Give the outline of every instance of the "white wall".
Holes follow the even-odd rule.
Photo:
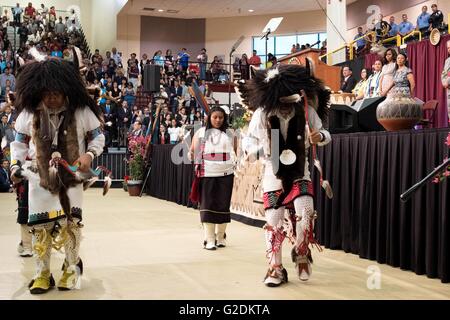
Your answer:
[[[235,53],[240,54],[245,53],[251,57],[252,43],[252,36],[261,36],[263,29],[271,18],[282,16],[284,19],[274,34],[275,35],[280,35],[301,33],[314,32],[324,32],[326,29],[326,18],[322,11],[311,11],[309,12],[302,12],[283,14],[255,16],[224,18],[214,18],[206,19],[206,37],[205,45],[208,51],[208,55],[212,60],[212,56],[224,54],[228,56],[230,50],[233,45],[242,34],[245,38]]]

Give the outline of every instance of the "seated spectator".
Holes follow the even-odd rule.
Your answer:
[[[9,161],[7,159],[3,159],[1,163],[0,172],[0,192],[4,193],[9,192],[9,193],[13,191],[10,179],[9,165]]]
[[[381,94],[381,75],[382,67],[383,65],[381,60],[376,60],[373,66],[373,71],[372,75],[368,78],[367,83],[366,90],[364,94],[364,96],[360,96],[356,98],[359,99],[357,100],[366,98],[379,97]]]
[[[361,70],[361,74],[360,75],[361,79],[356,85],[352,91],[353,94],[357,97],[356,99],[364,97],[365,92],[367,88],[368,72],[365,68]]]
[[[444,18],[443,13],[439,10],[438,9],[436,4],[434,4],[431,6],[432,10],[432,14],[431,14],[429,19],[430,27],[430,31],[435,28],[442,30],[444,29]]]
[[[414,27],[412,23],[408,21],[408,17],[407,14],[403,14],[402,16],[402,20],[404,20],[398,25],[399,33],[402,37],[410,33],[414,30]]]
[[[342,73],[343,75],[343,81],[341,84],[340,91],[346,93],[351,93],[354,88],[356,84],[356,80],[352,75],[352,70],[349,66],[345,66],[343,69]]]
[[[421,14],[418,16],[417,21],[416,30],[420,31],[422,34],[424,36],[429,29],[430,23],[429,24],[430,14],[426,11],[428,10],[427,6],[424,6],[423,5]]]
[[[138,120],[139,121],[135,121],[133,125],[133,129],[131,133],[132,136],[135,137],[139,137],[144,135],[143,132],[142,127],[142,123]]]

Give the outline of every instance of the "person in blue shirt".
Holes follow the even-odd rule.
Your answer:
[[[427,6],[423,6],[422,9],[422,13],[418,16],[417,20],[417,24],[416,29],[420,31],[422,34],[423,36],[428,30],[430,25],[429,21],[430,15],[427,11]]]
[[[15,8],[11,8],[14,19],[15,26],[20,26],[21,22],[21,16],[23,12],[23,9],[21,8],[19,3],[17,3]]]
[[[397,35],[398,31],[398,26],[395,22],[395,17],[393,16],[391,16],[389,20],[389,24],[391,28],[388,34],[389,37],[393,37]]]
[[[402,20],[403,20],[398,26],[399,30],[399,34],[402,36],[404,36],[410,33],[414,30],[414,27],[412,23],[408,21],[407,13],[402,15]]]
[[[186,51],[188,50],[186,48],[182,48],[182,50],[178,55],[177,59],[181,67],[183,72],[186,72],[188,68],[188,64],[190,56]]]
[[[363,38],[362,38],[356,41],[357,51],[358,52],[359,52],[364,48],[366,44],[366,40]],[[363,36],[364,36],[363,29],[362,27],[358,27],[358,33],[355,35],[354,40],[355,40]]]

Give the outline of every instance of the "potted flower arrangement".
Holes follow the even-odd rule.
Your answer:
[[[130,154],[129,160],[127,160],[129,168],[129,177],[127,181],[127,188],[130,196],[136,196],[140,195],[142,188],[145,171],[145,152],[148,141],[148,137],[142,137],[128,136],[128,147]]]

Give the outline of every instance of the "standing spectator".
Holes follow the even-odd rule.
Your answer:
[[[180,130],[181,132],[179,125],[176,120],[177,119],[172,119],[171,121],[171,125],[168,129],[168,132],[170,136],[170,144],[176,144],[179,140]]]
[[[277,58],[271,53],[269,53],[267,57],[266,69],[269,69],[277,65]]]
[[[170,142],[170,136],[166,129],[166,126],[164,125],[160,125],[160,130],[158,140],[158,144],[169,144]]]
[[[173,75],[175,70],[175,63],[173,55],[171,50],[167,48],[166,52],[164,70],[165,68],[165,73],[169,76]]]
[[[290,53],[293,54],[291,53],[296,53],[297,52],[296,47],[295,43],[294,45],[293,43]]]
[[[162,52],[163,51],[160,50],[156,51],[153,57],[153,63],[156,65],[161,66],[159,67],[163,68],[165,64],[165,60],[163,56],[162,57]]]
[[[206,53],[206,49],[204,48],[202,48],[200,53],[197,57],[197,61],[199,62],[200,74],[200,80],[206,80],[206,72],[207,66],[208,56]]]
[[[427,11],[428,10],[427,6],[424,6],[423,5],[421,14],[418,16],[417,21],[416,30],[420,31],[424,36],[427,31],[428,31],[430,25],[429,21],[430,15]]]
[[[396,70],[396,65],[397,53],[394,49],[390,48],[385,52],[383,64],[380,82],[380,91],[382,96],[385,96],[387,93],[386,88],[390,88],[393,81],[394,74]]]
[[[114,59],[116,65],[118,66],[122,66],[122,59],[120,55],[117,51],[117,50],[114,46],[111,51],[112,51],[112,53],[111,58]]]
[[[377,40],[380,40],[386,37],[388,34],[390,30],[390,25],[385,21],[382,19],[384,18],[382,14],[380,14],[377,23],[375,24],[374,31],[376,32],[377,36]]]
[[[211,74],[212,72],[213,81],[217,83],[221,70],[220,62],[218,56],[214,56],[213,60],[210,66]]]
[[[25,8],[24,15],[24,21],[29,22],[27,21],[33,20],[31,19],[35,17],[36,11],[34,7],[33,7],[31,2],[29,2],[27,7]]]
[[[9,162],[7,159],[3,159],[1,164],[0,173],[0,192],[4,193],[13,191],[12,188],[10,180],[9,169]]]
[[[127,62],[128,69],[129,68],[130,68],[132,63],[135,63],[138,67],[139,63],[139,62],[137,58],[135,57],[137,56],[136,53],[132,53],[130,56],[130,57]]]
[[[251,58],[249,60],[249,64],[252,66],[256,67],[257,69],[259,68],[261,64],[261,60],[259,56],[257,55],[257,51],[255,50],[253,50],[253,54]]]
[[[2,89],[2,91],[4,87],[5,89],[7,85],[7,80],[11,81],[10,82],[10,89],[13,91],[15,91],[15,86],[16,80],[14,75],[12,73],[11,75],[11,70],[10,68],[6,68],[4,73],[0,75],[0,86]]]
[[[2,114],[1,116],[0,123],[0,141],[2,140],[6,133],[6,131],[9,127],[8,120],[8,116],[6,114]]]
[[[122,103],[122,107],[118,110],[117,114],[117,118],[118,122],[117,124],[119,132],[119,142],[120,146],[125,146],[126,144],[127,133],[129,126],[130,128],[132,113],[131,115],[131,110],[129,109],[127,101],[123,101]]]
[[[450,39],[446,44],[449,57],[446,59],[445,64],[443,70],[441,74],[441,79],[443,87],[447,90],[447,99],[448,117],[449,125],[450,123],[450,73]]]
[[[142,77],[144,75],[144,71],[145,65],[147,65],[151,64],[151,60],[149,59],[147,54],[145,52],[142,56],[142,58],[139,64]]]
[[[56,11],[54,6],[51,6],[50,8],[48,17],[49,25],[50,30],[53,30],[55,28],[56,20],[57,20],[56,15]]]
[[[135,62],[131,62],[130,66],[128,69],[128,82],[131,83],[133,88],[137,88],[138,82],[139,72],[139,68],[137,63]],[[136,59],[135,61],[137,61]]]
[[[20,26],[21,24],[21,16],[23,12],[23,9],[21,8],[19,2],[18,4],[17,2],[16,7],[12,8],[13,18],[14,18],[15,26]]]
[[[60,22],[56,23],[55,28],[55,33],[58,35],[64,34],[67,26],[63,23],[62,18],[63,17],[59,17],[59,21]]]
[[[188,123],[188,117],[186,113],[186,108],[184,107],[180,108],[180,109],[175,117],[175,118],[179,125],[183,126],[184,125]]]
[[[187,52],[187,50],[186,48],[182,48],[180,53],[178,54],[177,59],[178,62],[181,67],[181,71],[185,73],[187,71],[188,67],[189,60],[190,56]]]
[[[414,27],[412,23],[408,21],[408,17],[407,14],[403,14],[402,16],[402,20],[404,20],[398,25],[399,31],[399,33],[402,37],[410,33],[414,30]]]
[[[399,31],[398,26],[395,22],[395,17],[393,16],[391,16],[389,20],[390,30],[388,34],[390,38],[391,37],[396,36],[398,32]]]
[[[360,37],[363,37],[364,35],[363,29],[362,27],[358,27],[358,32],[355,36],[354,39],[356,41],[357,53],[360,53],[364,48],[366,44],[366,40],[363,38]],[[357,39],[360,38],[362,39],[357,40],[355,39]]]
[[[439,10],[438,9],[436,4],[434,4],[431,6],[432,10],[432,14],[431,14],[429,19],[430,27],[430,31],[435,28],[437,28],[441,30],[443,30],[444,25],[443,22],[444,17],[442,12]]]
[[[181,97],[182,97],[183,89],[179,84],[178,80],[174,82],[174,87],[170,87],[170,96],[169,94],[170,99],[170,103],[172,110],[172,111],[175,115],[178,109],[178,98]]]
[[[244,53],[241,58],[240,61],[240,67],[241,79],[248,80],[249,78],[249,64],[247,55]]]
[[[25,22],[19,27],[18,32],[20,40],[20,47],[24,47],[28,38],[29,30],[26,23]]]
[[[107,147],[111,146],[112,141],[117,137],[117,119],[116,106],[110,103],[112,102],[108,99],[105,104],[101,105],[101,107],[103,114],[105,125],[105,147]]]

